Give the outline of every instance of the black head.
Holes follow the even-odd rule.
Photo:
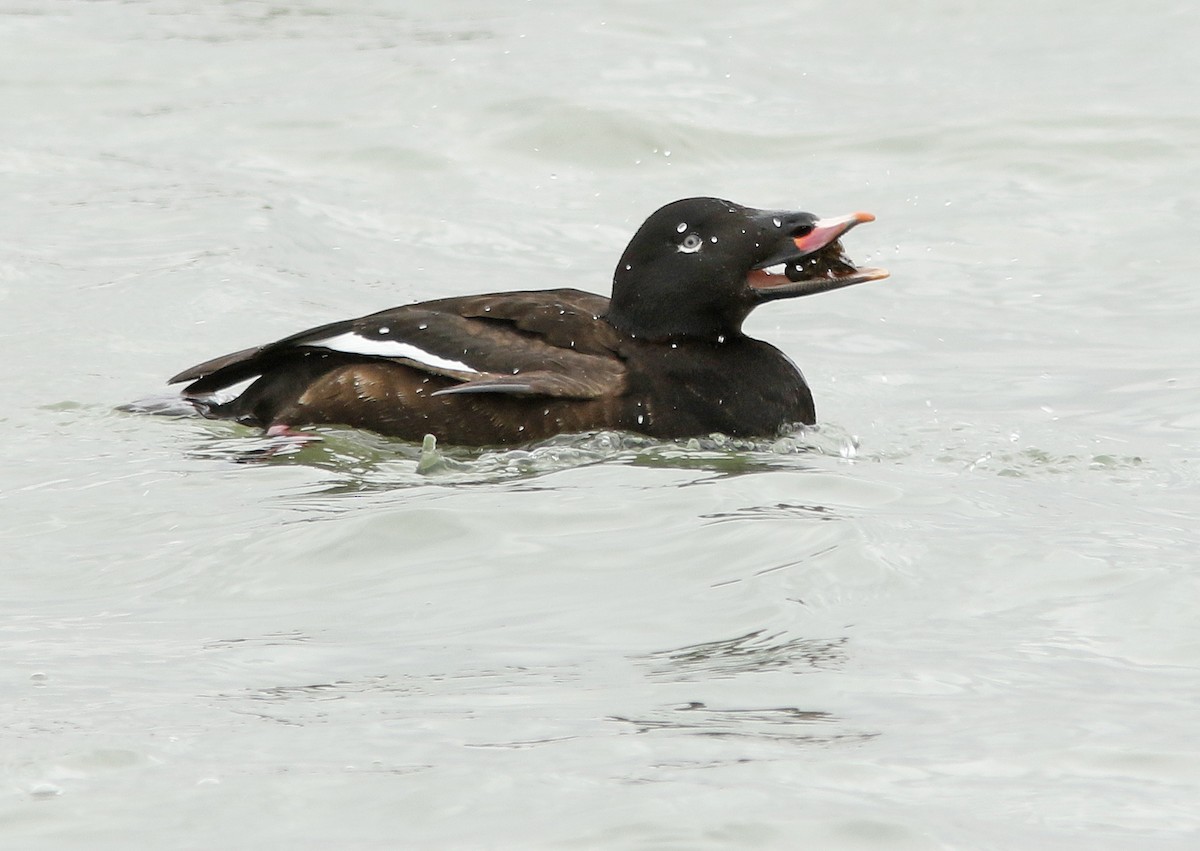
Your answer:
[[[712,340],[739,334],[742,323],[753,308],[765,301],[806,295],[888,276],[883,269],[857,268],[842,254],[839,237],[855,225],[874,219],[864,212],[825,221],[807,212],[763,211],[713,198],[690,198],[667,204],[648,218],[630,241],[615,271],[608,321],[625,333],[652,340],[688,337]]]

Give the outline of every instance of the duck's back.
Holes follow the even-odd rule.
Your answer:
[[[191,382],[184,392],[209,416],[233,419],[262,427],[332,423],[368,428],[384,434],[416,440],[431,432],[447,443],[478,445],[525,442],[564,432],[624,427],[621,414],[626,383],[626,368],[618,352],[620,335],[602,318],[609,299],[585,292],[565,289],[480,295],[423,302],[311,329],[270,344],[207,361],[175,376],[171,382]],[[234,399],[223,403],[211,401],[210,394],[256,376],[256,380]]]

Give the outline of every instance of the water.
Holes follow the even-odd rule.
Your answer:
[[[1195,848],[1199,826],[1197,585],[1199,292],[1194,285],[1200,16],[1190,4],[1003,4],[554,3],[161,3],[7,2],[0,18],[1,353],[9,368],[0,423],[3,558],[0,836],[5,848],[484,847],[711,848]],[[658,443],[608,433],[505,452],[421,448],[336,428],[311,445],[281,445],[233,425],[117,412],[192,362],[327,321],[418,299],[480,291],[572,285],[603,292],[628,235],[660,203],[697,193],[833,216],[866,209],[879,217],[846,240],[852,258],[892,269],[891,280],[760,309],[747,328],[781,346],[806,369],[823,425],[777,441]]]

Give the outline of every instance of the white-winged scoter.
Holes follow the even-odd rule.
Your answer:
[[[667,439],[719,432],[734,436],[769,436],[792,424],[816,422],[812,395],[798,368],[775,347],[744,335],[740,327],[750,311],[763,302],[812,294],[886,277],[885,269],[856,267],[842,252],[840,237],[855,225],[874,220],[866,212],[825,220],[806,212],[764,211],[713,198],[691,198],[667,204],[648,218],[633,237],[615,269],[611,299],[574,289],[522,291],[448,298],[412,304],[307,330],[274,342],[207,361],[175,375],[169,383],[190,382],[182,393],[203,415],[278,430],[316,424],[344,424],[417,441],[429,432],[445,443],[465,445],[515,444],[567,433],[601,429],[627,430]],[[256,379],[232,401],[217,401],[215,392],[252,378]]]

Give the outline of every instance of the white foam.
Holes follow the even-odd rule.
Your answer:
[[[477,370],[465,363],[445,358],[426,351],[412,344],[390,339],[375,339],[364,337],[354,332],[346,332],[337,336],[307,343],[307,345],[318,346],[345,353],[394,358],[404,358],[419,364],[435,368],[477,373]]]

